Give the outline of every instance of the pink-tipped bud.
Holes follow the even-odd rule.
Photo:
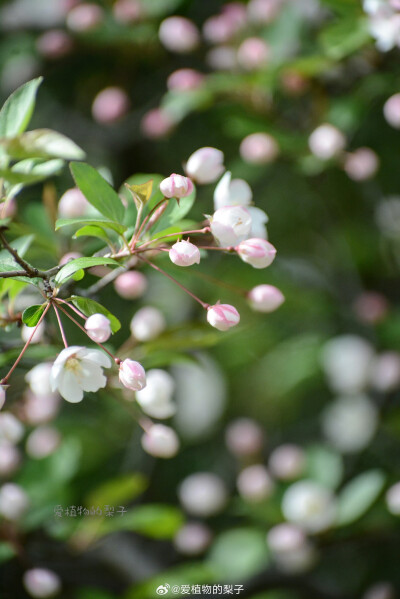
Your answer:
[[[268,313],[275,311],[285,300],[284,296],[279,289],[271,285],[264,284],[254,287],[248,294],[248,299],[252,309],[259,312]]]
[[[400,92],[390,97],[385,103],[383,109],[384,116],[387,122],[393,127],[400,130]]]
[[[170,16],[161,23],[159,31],[159,38],[164,47],[172,52],[183,53],[187,53],[192,51],[198,46],[200,39],[199,31],[193,22],[186,18],[178,16]]]
[[[147,432],[143,435],[141,443],[144,450],[152,456],[166,459],[174,457],[178,452],[180,446],[178,437],[173,429],[167,426],[159,424],[151,426]]]
[[[166,322],[164,316],[161,311],[156,308],[150,306],[146,306],[137,311],[130,323],[130,329],[133,336],[138,340],[143,342],[152,340],[159,336],[163,332],[166,327]]]
[[[60,592],[61,588],[61,581],[57,574],[47,569],[41,568],[35,568],[25,572],[23,576],[23,583],[26,590],[32,597],[39,599],[45,599],[53,596]]]
[[[17,203],[15,198],[11,198],[13,199],[7,201],[0,204],[0,218],[12,218],[16,215],[17,211]]]
[[[36,43],[38,51],[41,55],[49,59],[58,59],[68,54],[73,49],[73,43],[71,38],[65,31],[53,29],[46,32],[39,37]]]
[[[210,307],[207,312],[207,319],[210,325],[217,329],[221,331],[226,331],[230,328],[236,326],[240,321],[240,316],[238,312],[235,307],[227,304],[217,304]]]
[[[99,92],[95,98],[92,107],[92,113],[93,117],[98,123],[107,124],[113,123],[119,120],[128,112],[130,104],[129,99],[125,91],[118,87],[108,87]]]
[[[89,31],[97,28],[103,20],[104,14],[102,9],[99,5],[90,3],[84,3],[75,7],[68,13],[67,20],[67,25],[71,30],[79,33]]]
[[[312,153],[318,158],[322,160],[329,160],[335,157],[343,151],[346,143],[346,140],[342,132],[335,127],[329,124],[323,124],[316,128],[311,134],[309,138],[309,146]]]
[[[111,335],[111,325],[109,319],[102,314],[98,313],[92,315],[88,317],[85,323],[85,328],[89,337],[97,343],[103,343],[107,341]]]
[[[114,283],[115,290],[123,299],[135,299],[141,297],[146,292],[148,284],[147,279],[141,272],[135,271],[128,271],[118,276]]]
[[[160,189],[163,194],[166,198],[178,198],[178,199],[189,196],[193,190],[193,184],[191,180],[187,177],[177,174],[172,173],[168,178],[163,180],[160,184]]]
[[[183,241],[179,241],[172,246],[169,252],[169,256],[171,261],[176,265],[185,267],[200,263],[200,252],[198,247],[188,241],[181,240]]]
[[[237,247],[236,250],[240,258],[245,262],[257,269],[267,268],[272,263],[275,258],[276,252],[276,248],[270,243],[263,239],[253,238],[241,242]]]
[[[145,136],[151,139],[158,139],[167,136],[173,128],[174,122],[166,111],[160,108],[156,108],[146,112],[141,121],[141,130]]]
[[[234,246],[238,243],[246,239],[250,233],[252,224],[252,220],[250,212],[243,206],[238,205],[236,206],[227,206],[217,209],[212,218],[210,225],[212,234],[220,246]]]
[[[82,192],[77,188],[71,188],[64,193],[61,197],[58,206],[58,212],[60,217],[65,218],[75,218],[83,216],[87,211],[89,207],[89,204]]]
[[[379,160],[377,154],[369,148],[365,147],[366,148],[360,148],[346,156],[344,164],[344,169],[348,176],[355,181],[364,181],[374,176],[379,167]]]
[[[169,90],[186,91],[198,89],[202,85],[204,81],[205,76],[201,73],[193,69],[188,68],[184,68],[175,71],[168,77],[167,82],[167,86]]]
[[[252,37],[243,41],[238,50],[237,58],[240,65],[247,70],[255,70],[263,68],[268,64],[270,56],[270,48],[264,40],[256,37]]]
[[[118,22],[123,23],[133,23],[137,21],[142,17],[143,13],[143,8],[141,2],[138,0],[118,0],[113,4],[112,8],[114,17]]]
[[[218,179],[225,169],[223,164],[224,160],[224,154],[218,149],[210,147],[204,147],[195,151],[189,158],[186,164],[185,170],[187,175],[196,182],[200,184],[212,183]]]
[[[226,430],[225,438],[228,449],[236,456],[241,457],[253,456],[261,451],[264,443],[264,437],[263,430],[257,422],[248,418],[240,418],[230,423]]]
[[[240,145],[240,153],[243,160],[251,164],[267,164],[273,162],[279,154],[279,148],[277,143],[271,135],[264,133],[255,133],[249,135],[243,139]]]
[[[139,362],[129,359],[127,359],[120,363],[119,372],[119,380],[125,387],[134,391],[139,391],[146,386],[146,377],[145,370]]]

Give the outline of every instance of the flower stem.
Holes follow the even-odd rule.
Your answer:
[[[139,250],[153,243],[155,243],[162,239],[165,239],[171,237],[175,237],[183,235],[194,234],[204,234],[210,231],[210,227],[204,227],[204,228],[196,230],[191,230],[174,233],[169,234],[165,235],[159,237],[148,241],[139,246],[138,249]]]
[[[68,345],[63,327],[60,316],[59,312],[55,303],[56,302],[52,302],[52,303],[56,316],[60,330],[62,338],[65,348],[69,347],[68,346]]]

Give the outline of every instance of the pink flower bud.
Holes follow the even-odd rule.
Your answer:
[[[111,326],[110,322],[108,318],[102,314],[96,313],[87,318],[85,324],[85,328],[87,332],[89,337],[94,341],[98,343],[103,343],[107,341],[111,335]]]
[[[158,139],[167,136],[173,128],[174,122],[166,111],[160,108],[156,108],[147,112],[143,117],[141,123],[141,130],[145,136],[151,139]]]
[[[247,6],[249,20],[257,24],[264,23],[269,23],[274,20],[278,13],[282,5],[282,0],[250,0]]]
[[[167,86],[169,90],[186,91],[198,89],[204,82],[205,76],[201,73],[193,69],[188,68],[185,68],[174,71],[168,78],[167,81]]]
[[[279,148],[277,143],[271,135],[264,133],[255,133],[249,135],[243,139],[240,145],[240,152],[242,159],[251,164],[267,164],[275,160],[279,153]]]
[[[28,393],[26,400],[23,407],[24,419],[30,424],[35,425],[50,421],[55,417],[60,407],[60,400],[59,396],[53,395],[44,395],[40,396]]]
[[[267,537],[268,547],[275,553],[285,553],[301,549],[305,544],[307,540],[305,533],[300,527],[292,524],[284,523],[275,526],[269,530]]]
[[[169,256],[171,261],[175,264],[179,266],[189,266],[200,263],[200,252],[198,247],[188,241],[181,240],[175,243],[171,248],[169,252]]]
[[[388,99],[384,105],[383,110],[384,116],[387,122],[393,127],[400,130],[400,92],[392,96]]]
[[[6,483],[0,487],[0,515],[8,520],[13,521],[19,520],[27,510],[29,506],[29,501],[25,492],[22,487],[14,483]]]
[[[281,291],[272,285],[264,284],[255,287],[248,293],[248,299],[253,310],[260,312],[267,313],[275,311],[285,300],[285,299]]]
[[[140,391],[142,389],[146,386],[146,379],[145,370],[139,362],[130,359],[126,359],[120,364],[119,371],[119,379],[122,384],[129,389],[136,391]]]
[[[51,597],[60,592],[61,588],[61,581],[57,574],[47,569],[41,568],[35,568],[25,572],[23,576],[23,583],[26,590],[32,597],[39,599]]]
[[[68,54],[73,49],[73,43],[71,38],[65,31],[53,29],[46,32],[39,37],[36,43],[38,51],[41,55],[49,59],[58,59]]]
[[[318,158],[322,160],[328,160],[333,158],[343,151],[346,141],[343,133],[333,126],[329,124],[323,124],[316,128],[309,137],[309,146],[312,153]]]
[[[0,441],[0,475],[5,477],[11,475],[18,467],[20,463],[21,459],[19,450],[12,444],[5,441]]]
[[[124,299],[135,299],[141,297],[147,289],[148,284],[147,279],[141,272],[135,271],[128,271],[118,276],[115,281],[114,284],[115,291]]]
[[[282,480],[292,480],[302,475],[305,467],[305,457],[303,449],[298,446],[290,444],[285,444],[277,447],[271,454],[269,461],[269,468],[274,476]]]
[[[225,170],[223,165],[224,157],[223,153],[218,149],[210,147],[203,147],[194,152],[189,158],[186,165],[185,170],[188,176],[196,182],[201,184],[210,183],[216,181]]]
[[[270,56],[270,49],[267,43],[262,38],[252,37],[243,41],[238,50],[237,58],[240,65],[247,70],[256,70],[264,67],[268,64]]]
[[[12,199],[1,203],[0,206],[0,218],[12,218],[16,215],[17,211],[17,203],[14,197]]]
[[[266,468],[260,464],[256,464],[247,467],[241,471],[238,477],[237,482],[238,491],[243,498],[251,502],[257,502],[262,501],[270,497],[274,489],[274,483]]]
[[[78,252],[70,252],[68,253],[67,253],[60,259],[59,264],[61,266],[66,264],[71,260],[83,257],[83,254],[82,254]]]
[[[128,112],[130,103],[126,92],[120,88],[116,87],[108,87],[99,92],[95,98],[92,107],[92,114],[94,119],[98,122],[104,124],[114,123],[119,120]]]
[[[130,323],[130,329],[133,336],[140,341],[148,341],[156,338],[163,332],[166,327],[165,319],[160,310],[150,306],[146,306],[137,311]]]
[[[174,430],[166,425],[156,424],[151,426],[147,432],[142,436],[142,446],[144,450],[152,456],[166,459],[174,457],[177,453],[179,449],[179,440]]]
[[[68,13],[67,20],[67,24],[70,29],[76,32],[85,32],[97,28],[102,21],[104,16],[103,11],[99,5],[90,3],[85,3],[77,6]]]
[[[65,218],[75,218],[83,216],[87,211],[90,205],[81,191],[77,188],[71,188],[64,193],[61,197],[58,206],[58,212],[60,217]]]
[[[123,23],[133,23],[139,20],[143,15],[143,8],[139,0],[117,0],[113,5],[112,9],[114,17],[118,22]]]
[[[6,394],[5,390],[1,385],[0,388],[0,411],[4,405],[6,398]]]
[[[237,206],[228,206],[218,209],[214,214],[211,220],[211,231],[214,237],[221,246],[234,246],[239,242],[245,240],[248,236],[251,230],[252,220],[250,213],[245,207],[239,205]]]
[[[180,529],[174,538],[174,546],[179,552],[185,555],[194,556],[203,553],[209,545],[212,539],[212,534],[210,529],[205,524],[198,522],[188,522]]]
[[[226,331],[230,328],[236,326],[240,320],[240,316],[237,310],[233,306],[226,304],[217,304],[210,307],[207,312],[207,319],[210,325],[216,328],[221,331]]]
[[[237,58],[235,49],[230,46],[218,46],[209,51],[206,56],[206,60],[208,65],[212,68],[216,70],[225,71],[230,71],[234,69],[237,65]]]
[[[183,53],[187,53],[192,51],[198,46],[200,39],[199,33],[197,27],[193,22],[186,18],[178,16],[167,17],[161,24],[159,31],[159,38],[164,47],[172,52]]]
[[[193,184],[191,180],[187,177],[173,173],[172,175],[165,179],[160,183],[160,189],[163,194],[166,198],[178,198],[178,199],[189,196],[193,190]]]
[[[377,356],[374,360],[372,365],[372,369],[370,377],[373,388],[384,393],[391,392],[400,386],[400,353],[392,351],[387,351]]]
[[[370,292],[364,292],[357,297],[353,306],[355,312],[357,316],[361,321],[374,324],[382,321],[386,317],[388,310],[388,301],[382,294],[372,291]]]
[[[59,432],[54,428],[43,426],[35,429],[29,436],[26,442],[26,451],[32,458],[41,459],[50,455],[56,450],[60,443],[61,438]]]
[[[355,181],[364,181],[374,176],[379,167],[379,159],[375,152],[369,148],[358,148],[355,152],[348,154],[345,158],[344,169],[348,176]]]
[[[258,269],[266,268],[272,263],[275,258],[276,252],[276,248],[270,243],[263,239],[253,238],[241,242],[237,247],[236,250],[240,258],[245,262]]]
[[[254,455],[262,450],[264,439],[263,431],[258,423],[248,418],[239,418],[231,423],[227,428],[225,438],[226,444],[229,450],[235,455],[239,457],[245,457]]]

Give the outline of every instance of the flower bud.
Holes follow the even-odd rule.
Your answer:
[[[138,21],[142,16],[143,12],[143,8],[139,0],[117,0],[113,5],[112,9],[115,20],[121,23],[133,23]]]
[[[5,387],[0,386],[0,411],[4,405],[6,398],[6,392],[4,388]]]
[[[45,599],[53,596],[60,592],[61,588],[61,581],[57,574],[50,570],[42,568],[35,568],[25,572],[23,576],[23,583],[26,590],[32,597],[39,599]]]
[[[50,395],[44,395],[40,396],[29,393],[23,407],[24,419],[30,424],[37,425],[52,420],[56,415],[60,406],[60,400],[59,396],[54,394]]]
[[[179,440],[174,430],[166,425],[156,424],[151,426],[147,432],[143,435],[141,443],[144,450],[152,456],[166,459],[174,457],[177,453],[179,449]]]
[[[251,229],[252,221],[250,213],[244,206],[227,206],[218,209],[214,214],[210,220],[211,231],[218,244],[224,247],[234,246],[239,242],[247,239]]]
[[[71,260],[83,257],[83,254],[82,254],[78,252],[69,252],[65,254],[64,254],[60,260],[59,263],[60,266],[62,266],[66,264]]]
[[[60,217],[65,218],[76,218],[85,215],[89,207],[89,204],[82,192],[77,188],[71,188],[64,193],[60,199],[58,206],[58,212]]]
[[[34,335],[30,343],[37,343],[42,341],[44,336],[45,328],[45,323],[42,321],[37,327],[35,331]],[[27,325],[23,325],[21,329],[21,336],[22,340],[26,343],[31,336],[34,330],[34,327],[28,327]]]
[[[186,91],[198,89],[203,84],[205,77],[203,74],[193,69],[187,68],[175,70],[168,78],[167,81],[167,86],[170,91]]]
[[[24,426],[12,413],[4,411],[0,413],[0,441],[4,441],[14,443],[18,443],[22,438],[24,434]]]
[[[206,60],[208,65],[213,69],[223,71],[232,71],[236,67],[237,63],[237,58],[235,49],[229,46],[218,46],[209,51],[206,56]]]
[[[44,427],[39,427],[32,431],[26,442],[26,448],[27,454],[36,459],[40,459],[49,456],[56,450],[60,443],[61,438],[59,432],[54,428],[43,426]]]
[[[272,285],[265,284],[263,285],[259,285],[253,288],[248,294],[249,303],[253,310],[264,313],[269,313],[275,311],[286,300],[280,290]]]
[[[304,471],[306,461],[304,452],[301,447],[291,444],[284,444],[279,446],[271,453],[268,466],[274,476],[279,479],[286,481],[295,479],[302,475]]]
[[[258,423],[248,418],[239,418],[231,423],[227,428],[225,438],[226,444],[229,450],[235,455],[239,457],[244,457],[251,456],[260,452],[262,448],[264,439],[264,435],[262,430]]]
[[[138,340],[143,342],[152,340],[159,336],[166,328],[166,322],[162,313],[156,308],[148,306],[138,310],[132,319],[130,325],[130,329],[133,336]]]
[[[145,136],[151,139],[158,139],[167,136],[171,131],[173,129],[174,123],[169,114],[164,110],[160,108],[156,108],[146,112],[141,121],[141,130]]]
[[[267,268],[272,263],[275,258],[276,252],[276,248],[266,240],[254,238],[243,241],[237,246],[236,250],[240,258],[245,262],[257,269]]]
[[[240,154],[244,161],[253,164],[261,165],[273,162],[279,154],[279,148],[277,143],[271,135],[264,133],[255,133],[249,135],[243,139],[240,145]]]
[[[99,92],[93,101],[92,112],[93,117],[98,123],[105,124],[113,123],[119,120],[128,112],[130,104],[128,97],[125,91],[118,87],[108,87]]]
[[[382,581],[384,582],[379,582],[369,587],[363,595],[361,599],[394,599],[398,596],[395,588],[390,582],[386,582]]]
[[[400,92],[390,97],[385,103],[383,109],[384,116],[389,125],[397,129],[400,129]]]
[[[56,59],[61,58],[69,53],[73,47],[73,43],[71,38],[65,31],[55,29],[54,30],[50,30],[41,35],[37,40],[36,45],[38,52],[43,56],[49,59]]]
[[[278,13],[282,5],[281,0],[250,0],[247,6],[248,17],[250,21],[255,23],[259,25],[260,23],[264,24],[269,23],[274,20]]]
[[[195,151],[189,158],[186,164],[185,170],[187,174],[191,179],[200,184],[212,183],[218,179],[225,169],[223,164],[224,156],[220,150],[210,147],[204,147]]]
[[[241,471],[238,477],[237,482],[238,491],[243,498],[251,502],[257,502],[262,501],[270,497],[274,488],[274,484],[266,468],[260,464],[257,464],[247,467]]]
[[[24,490],[19,485],[12,483],[5,483],[0,489],[0,515],[1,515],[8,520],[15,521],[20,519],[29,507],[29,500]]]
[[[336,392],[352,394],[361,390],[367,385],[370,375],[372,362],[374,355],[374,349],[369,342],[362,338],[355,335],[342,335],[332,339],[325,343],[322,352],[322,366],[331,388]]]
[[[148,284],[145,275],[137,271],[128,271],[118,276],[114,282],[115,291],[124,299],[135,299],[141,297],[147,289]]]
[[[136,393],[136,400],[146,414],[155,418],[163,419],[168,418],[174,414],[176,410],[174,403],[172,401],[172,396],[174,392],[175,386],[174,380],[168,372],[160,369],[151,369],[146,374],[146,387]]]
[[[146,386],[146,374],[144,369],[140,363],[136,361],[130,359],[126,359],[122,361],[119,367],[119,379],[122,384],[129,389],[136,391],[140,391],[142,389]]]
[[[25,375],[25,379],[28,383],[31,390],[35,395],[42,396],[49,396],[53,395],[52,389],[50,383],[50,375],[52,368],[52,364],[44,362],[36,365]]]
[[[171,261],[175,264],[179,266],[189,266],[200,263],[200,252],[198,247],[188,241],[183,240],[175,243],[171,248],[169,252],[169,256]]]
[[[99,5],[91,3],[84,3],[75,7],[68,13],[67,22],[68,27],[75,32],[85,32],[97,28],[102,21],[104,16],[103,11]]]
[[[387,351],[377,356],[372,363],[372,370],[370,376],[371,385],[378,391],[386,393],[394,390],[400,386],[400,353],[392,351]]]
[[[374,176],[378,169],[379,165],[379,159],[375,152],[369,148],[365,147],[366,148],[360,148],[346,156],[344,164],[344,170],[351,179],[355,181],[364,181]]]
[[[215,514],[221,511],[224,507],[227,501],[227,490],[224,483],[221,478],[212,473],[206,472],[200,472],[191,475],[184,479],[178,490],[179,500],[187,512],[196,516],[207,517]]]
[[[242,205],[246,206],[251,203],[253,194],[249,185],[244,179],[237,179],[231,180],[231,172],[226,172],[221,179],[215,189],[214,194],[214,206],[215,210],[227,206]]]
[[[193,556],[199,555],[205,551],[211,542],[212,536],[211,530],[205,524],[198,522],[188,522],[178,531],[174,538],[174,545],[177,550],[184,555]]]
[[[88,317],[84,325],[88,335],[91,339],[97,343],[103,343],[107,341],[111,335],[111,326],[110,322],[108,318],[102,314],[97,313]]]
[[[187,53],[192,51],[198,46],[200,39],[199,32],[196,26],[193,22],[186,18],[178,16],[171,16],[162,21],[159,31],[159,38],[164,47],[172,52],[183,53]]]
[[[386,317],[388,309],[388,302],[384,295],[377,292],[369,291],[371,292],[362,292],[356,299],[353,305],[353,308],[357,317],[363,322],[374,324],[380,322]]]
[[[302,572],[310,568],[313,564],[315,560],[315,553],[314,549],[306,537],[303,531],[300,527],[290,524],[284,523],[275,526],[271,528],[267,535],[267,542],[275,563],[279,569],[292,574]]]
[[[348,397],[340,397],[326,407],[322,415],[322,426],[325,436],[335,448],[344,453],[354,453],[360,451],[368,446],[374,436],[378,423],[378,416],[377,409],[369,398],[363,395],[352,395]]]
[[[217,329],[221,331],[226,331],[230,328],[236,326],[240,320],[240,316],[237,310],[233,306],[226,304],[216,304],[216,305],[209,307],[207,313],[207,319],[210,325]]]
[[[389,488],[386,494],[385,498],[388,510],[392,514],[397,516],[400,515],[400,482],[397,482]]]
[[[191,180],[187,177],[177,174],[172,174],[171,176],[163,180],[160,184],[160,189],[163,194],[166,198],[178,198],[178,199],[189,196],[193,190],[193,184]]]
[[[335,127],[329,124],[323,124],[316,128],[309,137],[309,146],[312,153],[318,158],[322,160],[329,160],[333,158],[343,151],[346,143],[346,140],[342,132]]]
[[[268,64],[270,56],[270,48],[264,40],[256,37],[245,39],[239,47],[237,56],[239,64],[247,70],[256,70],[264,67]]]
[[[18,467],[20,463],[21,459],[20,452],[13,444],[6,441],[0,441],[0,476],[10,476]]]
[[[313,533],[317,533],[327,529],[334,523],[336,517],[337,507],[334,497],[330,491],[319,483],[309,480],[302,480],[291,485],[286,491],[283,497],[282,506],[282,511],[285,518],[290,522],[298,525],[308,532]]]

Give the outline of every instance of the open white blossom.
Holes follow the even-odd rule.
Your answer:
[[[71,346],[61,351],[54,363],[50,375],[50,380],[52,391],[58,390],[63,398],[72,403],[80,402],[83,398],[84,391],[95,392],[105,387],[107,380],[103,373],[102,367],[109,368],[111,365],[111,359],[100,350],[86,348],[79,346]]]
[[[374,354],[374,350],[370,343],[364,339],[355,335],[344,335],[333,338],[324,345],[322,353],[322,366],[328,379],[329,384],[332,390],[341,393],[356,393],[362,390],[368,384]]]
[[[251,203],[252,197],[252,191],[248,183],[242,179],[231,179],[231,172],[227,171],[223,176],[216,187],[214,193],[214,206],[215,210],[227,206],[240,205],[247,206]]]
[[[286,491],[283,497],[282,506],[282,511],[286,519],[290,522],[298,525],[306,531],[310,533],[317,533],[330,527],[335,521],[337,509],[335,499],[329,490],[318,483],[311,480],[302,480],[291,485]]]

